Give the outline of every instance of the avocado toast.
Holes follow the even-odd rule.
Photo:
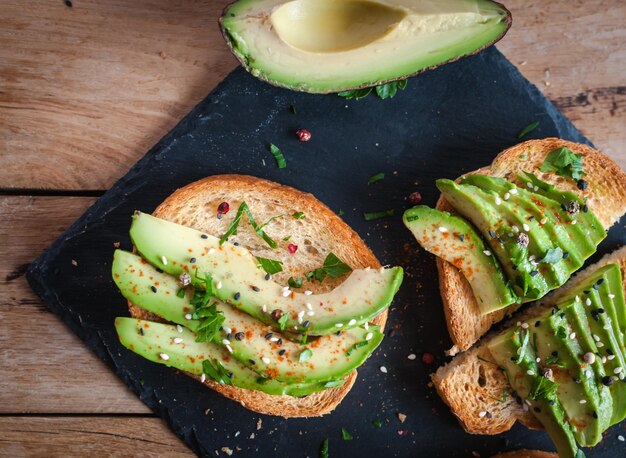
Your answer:
[[[437,185],[443,193],[436,206],[442,213],[426,212],[423,206],[407,210],[404,219],[424,248],[438,255],[436,261],[439,274],[439,285],[449,332],[454,344],[451,354],[468,349],[495,324],[525,303],[539,298],[562,285],[595,250],[609,228],[626,212],[626,173],[605,155],[587,146],[558,139],[545,139],[524,142],[499,154],[491,165],[468,174],[456,181],[438,180]],[[564,150],[583,170],[572,170],[577,179],[558,175],[544,166],[549,155]],[[468,228],[458,229],[459,215],[473,222]],[[444,229],[443,233],[436,235],[440,242],[433,242],[433,234]],[[450,222],[450,229],[442,223],[445,216]],[[467,237],[470,243],[462,243],[458,236]],[[474,247],[475,240],[486,249]],[[569,173],[575,164],[567,164]],[[465,251],[458,251],[461,243]],[[455,240],[453,249],[450,240]]]
[[[113,266],[114,280],[129,303],[133,318],[117,318],[116,327],[124,345],[152,361],[176,367],[199,379],[216,391],[257,412],[286,417],[318,416],[332,411],[350,389],[356,377],[355,370],[380,343],[388,306],[402,279],[402,269],[383,269],[361,239],[331,211],[312,196],[288,187],[247,176],[224,175],[206,178],[176,191],[155,210],[154,215],[136,214],[131,231],[137,251],[153,264],[134,254],[117,251]],[[354,275],[352,291],[370,291],[370,300],[345,291]],[[334,291],[343,298],[325,309],[319,298],[331,301]],[[308,298],[297,311],[289,309],[299,298]],[[255,295],[266,296],[267,303],[256,304]],[[385,277],[381,284],[369,282],[379,276]],[[214,263],[205,263],[208,258],[221,260]],[[353,307],[351,313],[345,314],[345,307]],[[170,251],[183,246],[183,251]]]

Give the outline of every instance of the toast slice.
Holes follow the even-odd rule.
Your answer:
[[[549,138],[541,140],[532,140],[519,144],[500,153],[489,166],[470,172],[505,178],[519,185],[516,175],[526,171],[533,173],[546,182],[556,185],[560,189],[572,191],[584,198],[588,198],[589,206],[607,231],[626,211],[626,173],[607,156],[588,146],[555,138]],[[496,323],[519,308],[518,304],[486,314],[481,314],[476,300],[469,283],[461,273],[452,264],[437,258],[439,286],[449,333],[454,345],[448,354],[453,355],[469,348]],[[585,179],[588,183],[588,188],[584,191],[579,190],[575,181],[559,176],[552,172],[545,173],[538,170],[546,156],[552,151],[561,147],[567,147],[572,151],[583,156]],[[453,207],[441,196],[435,208],[454,213]]]
[[[216,175],[194,182],[176,191],[157,207],[152,215],[180,224],[194,228],[218,237],[225,233],[242,201],[246,201],[258,225],[281,214],[286,216],[273,220],[264,230],[280,245],[273,250],[255,233],[244,215],[239,225],[237,235],[231,237],[229,241],[238,242],[256,256],[283,261],[283,271],[272,276],[277,282],[286,285],[290,277],[304,277],[306,273],[322,266],[325,258],[330,251],[354,269],[367,267],[380,268],[380,263],[358,235],[331,210],[313,196],[290,187],[250,176],[234,175]],[[212,389],[254,411],[265,414],[286,417],[305,417],[320,416],[332,411],[349,392],[357,377],[357,372],[353,371],[342,386],[321,391],[302,398],[271,395],[258,391],[243,389],[206,380],[205,384]],[[302,288],[318,293],[331,291],[347,277],[333,279],[328,277],[322,282],[304,283]],[[154,321],[163,321],[156,316],[129,302],[129,309],[133,317]],[[216,217],[218,204],[228,202],[231,210],[219,219]],[[387,311],[372,321],[384,328]],[[290,254],[287,249],[288,242],[298,246],[296,254]],[[294,219],[291,215],[302,211],[305,219]]]
[[[488,362],[494,360],[486,344],[495,333],[492,332],[473,348],[457,356],[449,363],[439,368],[431,377],[436,390],[443,400],[450,407],[467,433],[491,435],[501,433],[510,429],[517,420],[531,429],[540,429],[541,425],[531,413],[509,395],[504,400],[503,393],[510,388],[503,372],[499,370],[495,364]],[[626,245],[618,250],[604,257],[596,263],[578,272],[562,287],[550,293],[540,300],[534,303],[525,311],[515,318],[522,321],[540,309],[551,307],[567,290],[578,285],[602,266],[611,263],[617,263],[621,267],[623,286],[626,291]]]

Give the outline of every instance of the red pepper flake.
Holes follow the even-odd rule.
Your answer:
[[[222,215],[228,213],[230,209],[228,202],[223,202],[218,206],[217,211],[217,213]]]
[[[311,138],[311,134],[308,130],[304,129],[300,129],[296,131],[296,135],[301,142],[306,142],[310,140]]]
[[[421,202],[422,198],[421,194],[417,191],[412,193],[408,196],[408,201],[411,205],[415,205]]]
[[[397,430],[397,432],[400,437],[404,437],[408,436],[409,432],[409,430],[405,428],[403,429],[401,429]]]
[[[424,352],[422,356],[422,362],[425,364],[429,365],[434,363],[435,361],[435,359],[433,355],[427,352]]]
[[[292,243],[289,243],[287,247],[289,253],[291,254],[295,254],[298,248],[298,246]]]

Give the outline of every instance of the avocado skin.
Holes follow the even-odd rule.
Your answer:
[[[488,256],[484,254],[485,244],[476,230],[465,219],[425,206],[416,206],[405,211],[403,217],[404,224],[414,235],[423,248],[459,268],[471,285],[482,313],[488,313],[505,307],[519,301],[516,295],[510,288],[499,263],[494,256]],[[445,228],[448,232],[441,232],[438,228]]]

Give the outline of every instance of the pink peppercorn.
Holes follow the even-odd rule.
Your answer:
[[[425,364],[429,365],[434,363],[435,359],[433,355],[427,352],[425,352],[422,357],[422,362]]]
[[[415,205],[421,202],[422,198],[421,194],[417,191],[412,193],[408,196],[408,201],[411,205]]]
[[[295,254],[298,248],[298,246],[292,243],[289,243],[287,247],[289,253],[291,254]]]
[[[306,142],[310,140],[311,138],[311,134],[308,130],[304,129],[300,129],[296,131],[296,135],[301,142]]]
[[[217,211],[218,214],[225,214],[229,212],[229,205],[227,202],[223,202],[218,206]]]

